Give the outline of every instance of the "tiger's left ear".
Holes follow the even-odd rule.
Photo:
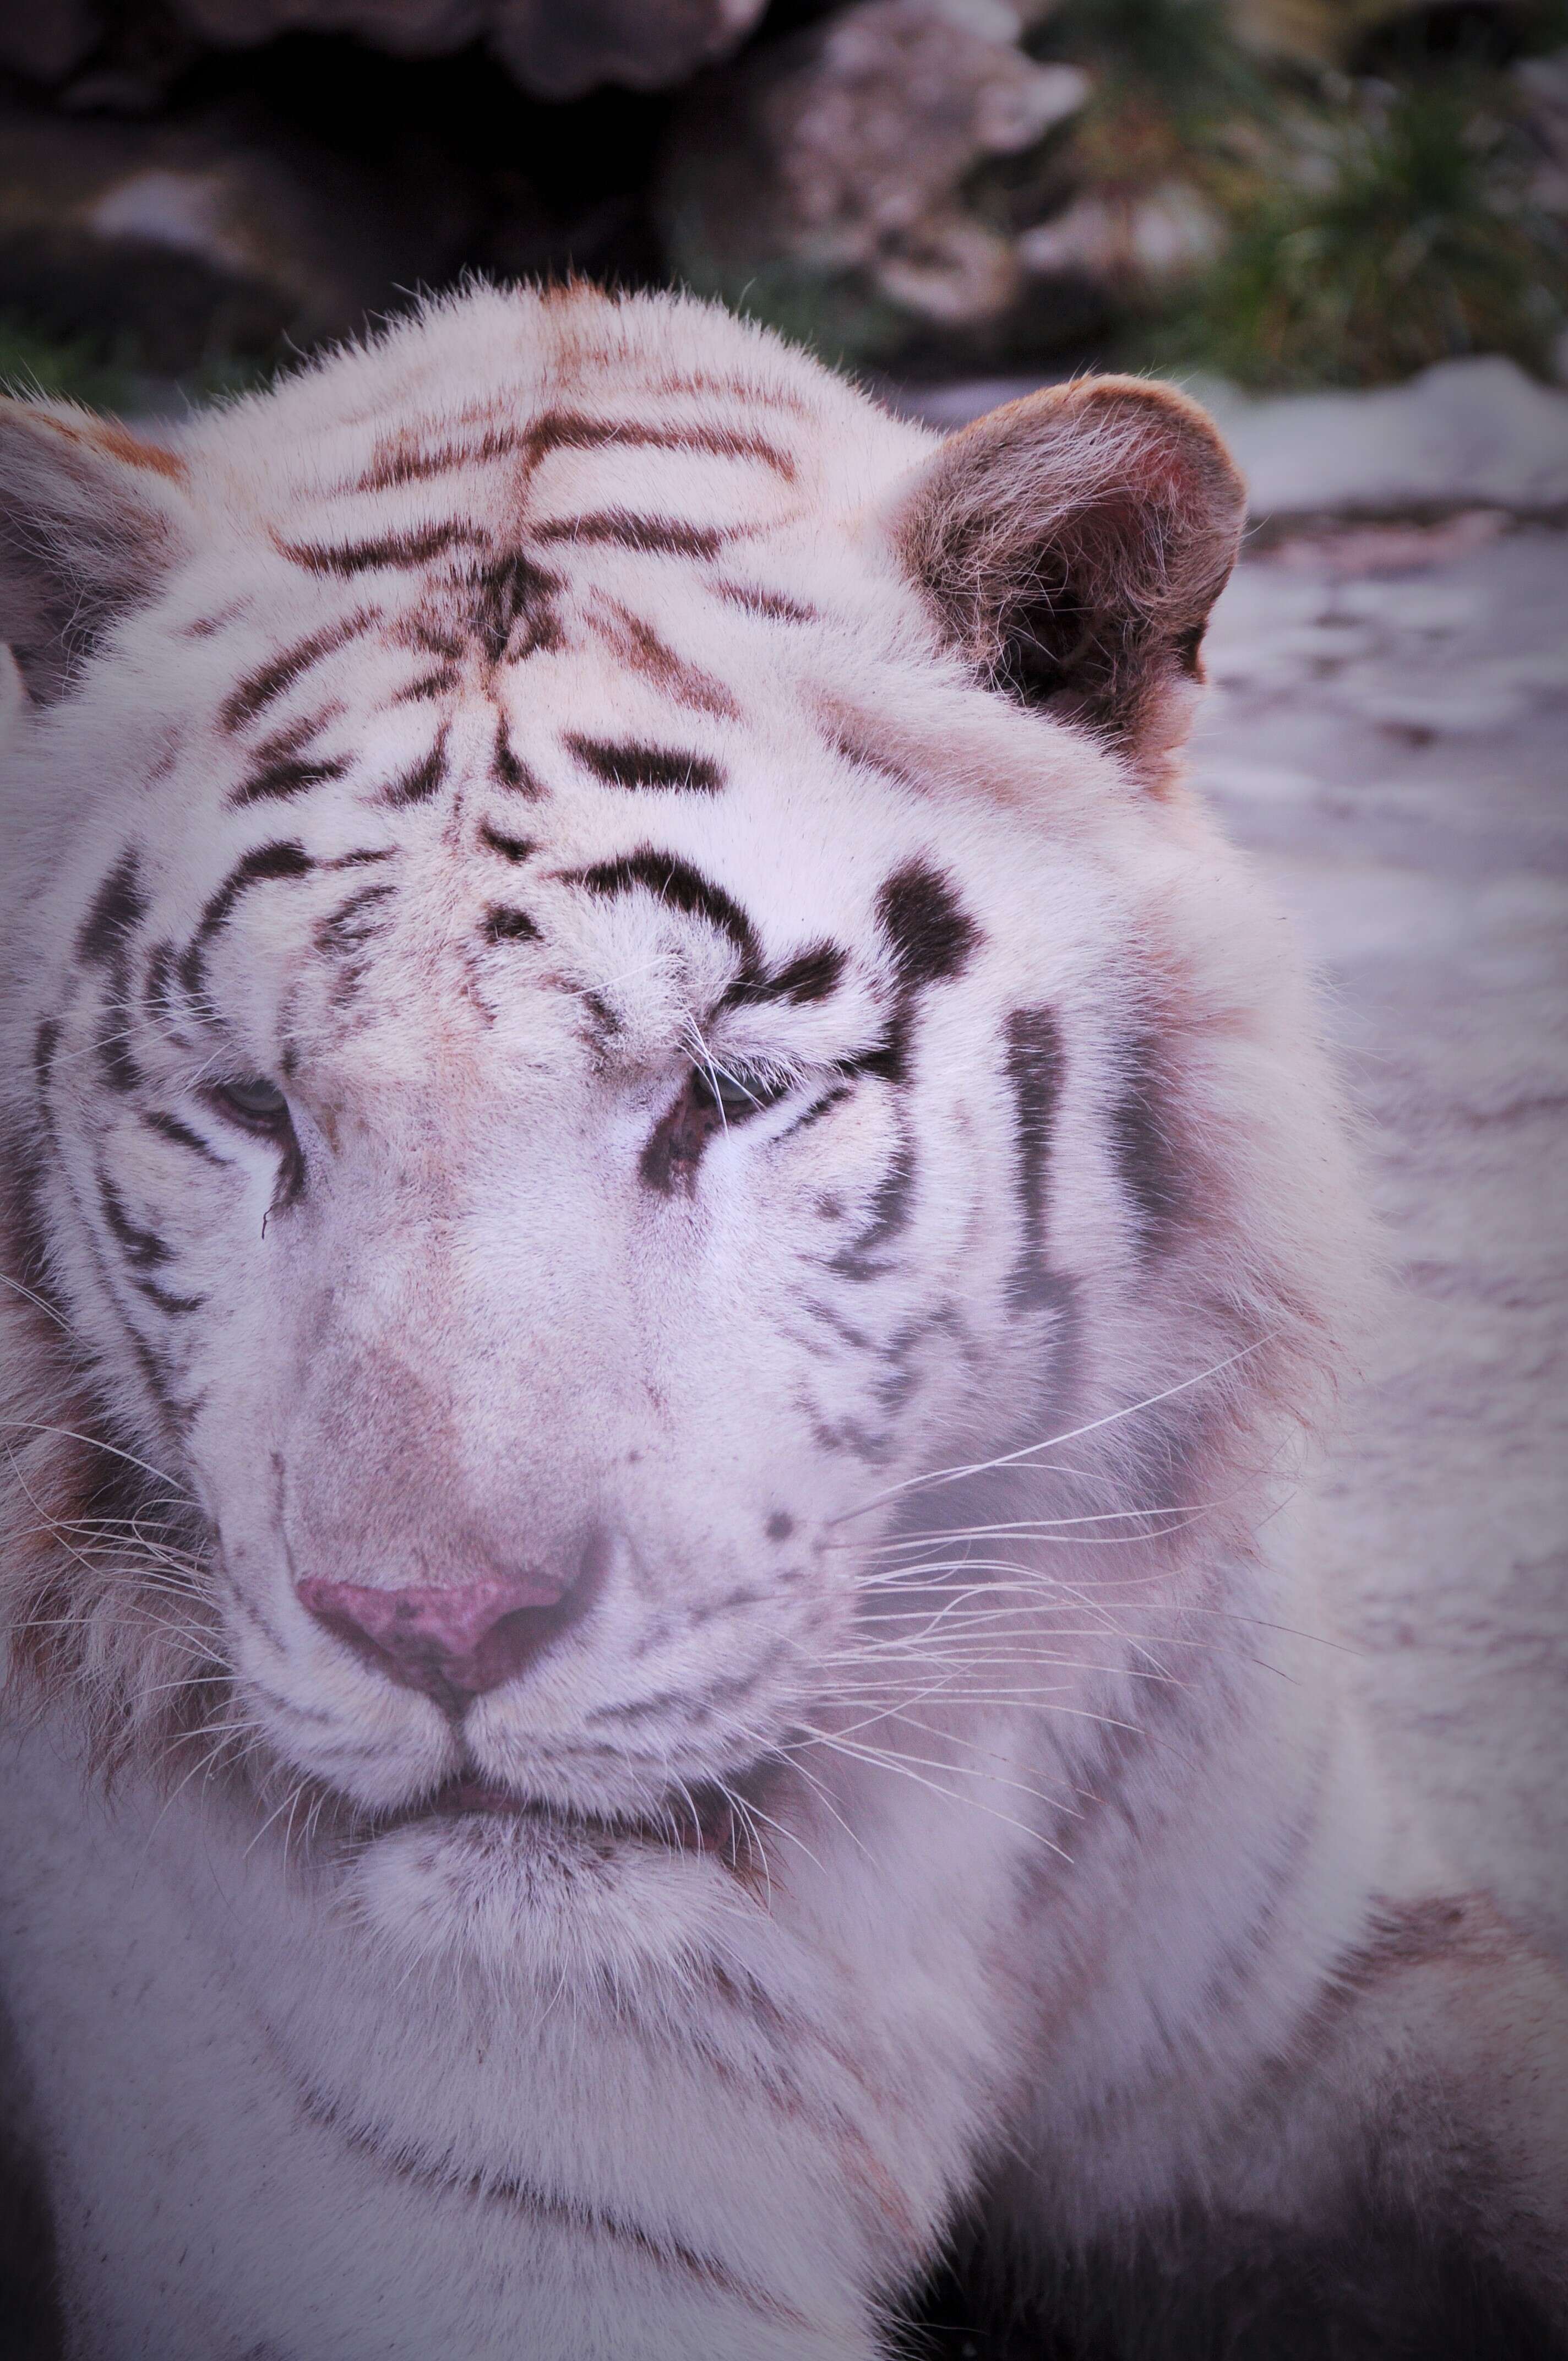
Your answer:
[[[1105,375],[1047,390],[998,410],[951,437],[905,500],[894,524],[900,555],[951,636],[986,682],[1029,707],[1084,726],[1115,746],[1156,788],[1189,728],[1191,686],[1203,678],[1198,654],[1210,612],[1234,566],[1245,513],[1245,487],[1214,427],[1202,410],[1173,388],[1138,379]]]

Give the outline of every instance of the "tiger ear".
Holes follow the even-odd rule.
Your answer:
[[[1210,611],[1234,563],[1245,511],[1245,487],[1214,427],[1201,408],[1172,388],[1136,379],[1104,375],[1050,389],[999,409],[949,439],[905,502],[896,526],[900,555],[954,640],[986,681],[1027,706],[1088,728],[1123,752],[1154,785],[1188,730],[1191,684],[1202,681],[1198,653]]]
[[[189,544],[189,508],[182,489],[187,470],[172,452],[74,405],[0,398],[0,641],[9,645],[30,697],[48,702],[62,693],[71,671],[116,618],[153,594],[162,575]]]

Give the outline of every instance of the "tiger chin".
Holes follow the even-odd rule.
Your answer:
[[[1205,622],[1237,551],[1243,489],[1204,414],[1159,384],[1087,376],[938,440],[762,333],[684,299],[472,290],[157,440],[60,403],[0,412],[0,636],[7,642],[5,1425],[0,1906],[7,2175],[28,2200],[70,2361],[877,2361],[965,2325],[991,2356],[1563,2353],[1568,2319],[1568,2015],[1560,1982],[1485,1894],[1460,1889],[1363,1731],[1314,1575],[1310,1486],[1376,1262],[1308,993],[1281,917],[1182,777]]]

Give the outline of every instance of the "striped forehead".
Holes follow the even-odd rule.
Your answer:
[[[266,649],[215,701],[215,744],[203,749],[208,775],[230,807],[295,807],[337,782],[357,801],[390,812],[433,802],[479,764],[502,794],[532,801],[588,785],[714,794],[729,784],[729,748],[768,702],[762,686],[780,666],[717,598],[677,584],[567,585],[516,555],[480,579],[470,574],[436,582],[400,617],[363,601],[308,617],[288,632],[269,632]],[[482,762],[471,723],[477,711],[486,715]]]
[[[411,961],[428,980],[445,963],[471,972],[475,958],[501,949],[514,955],[504,969],[489,965],[486,1002],[505,995],[503,976],[576,990],[591,984],[623,1009],[675,994],[688,1015],[783,1000],[799,1006],[828,998],[852,965],[850,945],[866,945],[872,971],[896,956],[909,927],[959,907],[960,892],[909,822],[889,826],[877,779],[858,781],[842,756],[817,748],[824,777],[806,779],[811,746],[791,748],[784,795],[765,761],[712,788],[636,779],[630,741],[587,741],[574,757],[581,774],[556,787],[511,780],[519,757],[498,765],[488,709],[463,708],[448,730],[441,791],[422,801],[353,798],[328,787],[283,809],[236,811],[212,840],[126,853],[94,898],[79,936],[83,956],[132,923],[149,944],[154,994],[170,983],[195,1003],[229,976],[271,963],[284,986],[305,956],[334,972],[333,1003],[346,1012],[371,964]],[[931,881],[919,910],[898,883],[914,875]]]
[[[93,894],[75,940],[79,957],[116,1003],[140,1011],[165,1038],[199,1054],[213,1022],[248,1040],[259,1057],[322,1054],[333,1040],[388,1027],[408,1048],[429,1033],[445,1043],[502,1023],[497,1043],[587,1035],[635,1063],[718,1020],[762,1049],[836,1056],[865,1045],[905,988],[961,969],[982,935],[976,896],[947,869],[910,806],[890,825],[890,784],[817,740],[816,793],[804,791],[808,746],[787,767],[783,803],[771,764],[711,787],[621,778],[598,741],[573,752],[574,778],[557,789],[519,777],[520,757],[498,763],[491,706],[470,697],[449,723],[441,786],[425,796],[355,796],[336,778],[230,808],[220,829],[125,848]]]
[[[796,390],[731,374],[721,390],[673,376],[632,389],[598,386],[521,416],[500,400],[316,421],[296,447],[262,454],[267,502],[247,507],[246,563],[197,567],[168,618],[189,648],[181,754],[147,842],[153,993],[198,1003],[247,943],[283,972],[304,952],[334,971],[334,1006],[347,1011],[374,969],[439,939],[463,961],[505,950],[517,980],[605,981],[659,934],[683,936],[693,993],[707,977],[802,1005],[842,975],[883,893],[927,828],[905,781],[853,749],[815,700],[813,676],[858,601],[885,607],[888,590],[835,564],[826,613],[790,575],[791,529],[831,503],[822,472],[834,427]],[[210,614],[199,598],[216,578],[231,595]],[[213,825],[192,829],[191,791],[202,796]]]
[[[275,520],[245,567],[253,589],[213,618],[198,611],[185,620],[186,637],[203,641],[218,742],[216,772],[232,804],[285,804],[338,780],[393,807],[432,800],[446,782],[453,708],[477,694],[493,708],[492,769],[502,785],[527,796],[586,773],[612,785],[714,790],[724,785],[723,731],[746,719],[738,684],[799,663],[817,616],[811,603],[769,577],[767,534],[800,512],[802,471],[784,445],[737,427],[617,420],[553,411],[524,430],[452,421],[400,427],[351,484],[310,504],[308,532]]]

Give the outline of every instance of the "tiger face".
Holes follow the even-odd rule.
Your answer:
[[[309,1795],[354,1862],[421,1864],[451,1911],[465,1861],[526,1920],[545,1880],[651,1849],[686,1876],[735,1867],[737,1816],[807,1810],[800,1756],[913,1695],[996,1699],[1007,1656],[964,1620],[989,1516],[1052,1533],[1157,1546],[1178,1533],[1264,1400],[1290,1411],[1325,1284],[1269,1126],[1300,1119],[1299,1025],[1242,880],[1170,770],[1202,622],[1235,546],[1238,489],[1206,423],[1157,389],[1093,379],[938,446],[776,345],[696,306],[473,294],[155,448],[76,414],[12,406],[7,452],[32,551],[7,618],[34,695],[11,768],[24,848],[13,1123],[29,1178],[15,1226],[15,1274],[69,1338],[89,1521],[108,1475],[141,1488],[121,1540],[184,1519],[180,1585],[136,1593],[55,1554],[42,1583],[67,1638],[19,1647],[137,1732],[221,1729],[258,1796]],[[1119,1626],[1114,1585],[1058,1652],[1067,1690],[1102,1680]],[[150,1628],[174,1616],[188,1645],[175,1666]],[[1049,1617],[1038,1558],[1021,1615]],[[963,1631],[946,1660],[913,1640]]]

